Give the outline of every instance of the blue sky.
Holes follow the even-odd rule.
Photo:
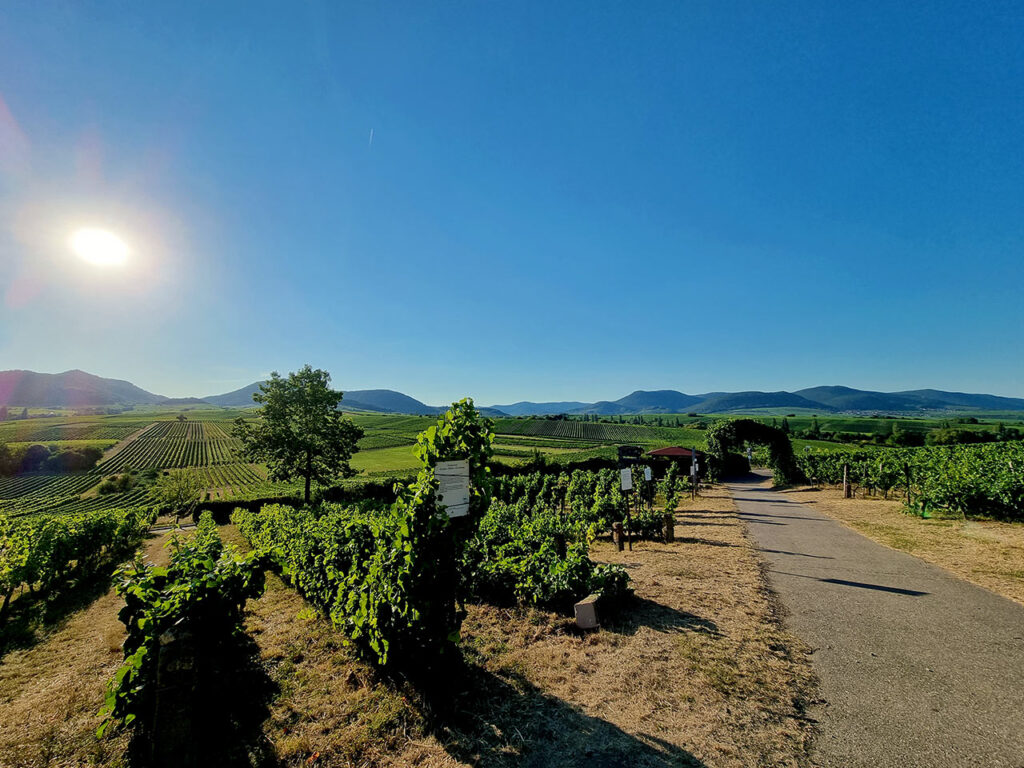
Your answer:
[[[341,388],[393,387],[433,404],[472,394],[480,402],[616,398],[638,388],[683,390],[791,389],[831,383],[885,390],[930,387],[1024,396],[1024,265],[1024,10],[1016,3],[237,3],[76,3],[5,3],[0,13],[0,368],[83,369],[172,396],[213,394],[309,363],[329,369]],[[117,232],[132,251],[126,265],[99,270],[72,255],[66,238],[81,225]]]

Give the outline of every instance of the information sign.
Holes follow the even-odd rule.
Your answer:
[[[626,491],[631,490],[633,486],[631,470],[630,468],[625,468],[620,471],[621,479],[621,490]]]
[[[466,516],[469,512],[470,493],[469,484],[469,460],[464,460],[439,462],[435,465],[434,473],[439,485],[437,496],[437,505],[445,507],[447,515],[451,518]]]

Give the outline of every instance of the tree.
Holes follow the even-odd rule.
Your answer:
[[[248,422],[242,417],[236,419],[233,434],[242,441],[242,453],[248,461],[266,463],[272,480],[285,481],[301,476],[305,480],[304,502],[309,504],[311,482],[322,483],[355,474],[348,464],[364,431],[338,410],[344,394],[329,388],[330,375],[325,371],[307,366],[283,379],[276,371],[253,395],[254,401],[262,405],[256,422]]]
[[[0,421],[6,421],[8,418],[8,410],[7,406],[0,406]]]
[[[184,422],[187,420],[187,416],[184,414],[180,414],[175,418],[180,422]]]
[[[203,484],[199,478],[194,472],[185,471],[169,472],[158,479],[155,488],[158,498],[166,505],[172,508],[177,516],[190,514],[199,502],[204,488]],[[115,483],[125,483],[120,477]]]

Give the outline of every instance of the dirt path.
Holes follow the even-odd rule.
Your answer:
[[[87,608],[72,615],[60,628],[32,647],[8,652],[0,662],[0,765],[19,768],[117,763],[125,750],[126,740],[123,736],[98,741],[94,735],[100,721],[96,714],[103,703],[106,684],[122,661],[121,644],[125,638],[124,627],[116,618],[123,601],[111,589]],[[148,539],[143,550],[150,562],[166,562],[166,534]]]
[[[811,508],[769,488],[765,477],[729,486],[737,505],[769,565],[770,581],[790,613],[787,626],[816,650],[813,657],[825,704],[819,709],[820,729],[815,748],[816,758],[823,766],[975,766],[1021,768],[1024,758],[1024,607],[955,577],[940,568],[875,543]]]

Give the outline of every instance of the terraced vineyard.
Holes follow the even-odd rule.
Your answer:
[[[494,426],[495,431],[499,436],[508,435],[546,437],[595,443],[672,443],[682,445],[695,445],[703,442],[703,432],[694,429],[646,426],[570,420],[536,419],[497,419]]]
[[[192,467],[234,463],[238,461],[237,452],[241,442],[230,437],[219,423],[198,421],[181,422],[155,422],[137,437],[118,447],[98,465],[97,470],[102,473],[109,474],[131,469]]]
[[[4,423],[0,429],[0,442],[25,442],[46,443],[73,440],[122,440],[153,422],[149,420],[140,420],[114,423],[92,422],[81,422],[37,424],[30,420],[26,421]]]
[[[23,475],[12,477],[0,477],[0,500],[24,498],[78,495],[99,482],[98,476],[94,473],[78,472],[80,473]]]

